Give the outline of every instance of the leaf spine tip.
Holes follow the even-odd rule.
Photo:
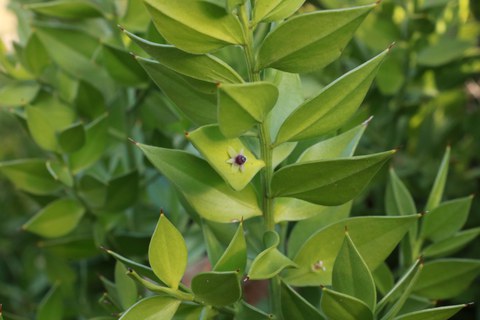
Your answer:
[[[371,116],[362,123],[362,125],[367,126],[368,126],[368,125],[374,117],[372,114]]]
[[[393,42],[388,46],[387,51],[389,52],[396,46],[396,42],[395,41]]]
[[[140,144],[138,142],[133,139],[129,137],[128,140],[129,141],[135,145],[137,146]]]
[[[125,28],[120,24],[117,24],[117,27],[123,32],[125,32]]]

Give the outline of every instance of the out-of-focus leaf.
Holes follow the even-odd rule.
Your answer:
[[[284,278],[288,284],[302,286],[329,285],[331,281],[333,264],[343,242],[345,228],[347,228],[350,236],[355,244],[360,254],[364,259],[370,270],[373,270],[385,260],[408,230],[417,220],[421,216],[417,215],[397,217],[362,217],[346,219],[330,225],[320,230],[308,238],[308,239],[298,251],[293,260],[300,268],[294,269],[286,270]],[[314,269],[313,266],[321,264],[324,268]],[[330,244],[327,246],[323,245],[326,243]]]
[[[271,22],[281,20],[287,18],[300,8],[305,1],[306,0],[289,0],[285,1],[281,0],[257,0],[255,4],[253,12],[253,22],[258,23],[262,21]]]
[[[123,309],[127,309],[135,303],[137,299],[137,288],[135,282],[131,278],[126,275],[127,269],[121,262],[117,261],[115,265],[115,273],[114,271],[115,279],[115,283],[118,295],[121,305]]]
[[[24,50],[24,55],[26,63],[27,68],[37,76],[41,75],[43,71],[51,62],[47,52],[41,41],[39,40],[38,36],[34,33],[32,33],[28,40]]]
[[[430,309],[404,314],[395,318],[395,320],[446,320],[450,318],[457,313],[467,305],[455,305],[453,306],[448,306]]]
[[[214,271],[237,271],[241,274],[243,274],[245,270],[247,259],[247,251],[246,244],[243,227],[243,223],[240,223],[236,232],[229,245],[223,254],[218,260],[213,268]]]
[[[83,147],[85,143],[86,137],[86,133],[83,124],[79,123],[76,123],[58,132],[57,138],[59,146],[62,151],[66,153],[71,153],[76,151]]]
[[[286,166],[275,172],[272,181],[272,192],[275,197],[292,197],[317,204],[326,205],[340,205],[353,199],[361,193],[375,175],[394,153],[396,151],[389,151],[367,156],[361,156],[345,159],[318,161],[314,161]]]
[[[430,245],[423,250],[423,255],[426,257],[435,257],[446,256],[451,254],[461,249],[480,235],[480,228],[476,228],[460,232],[459,232],[443,240],[434,243]]]
[[[68,168],[63,162],[51,160],[46,161],[46,167],[48,171],[52,176],[55,180],[62,182],[65,186],[72,187],[74,183],[74,182],[73,178]]]
[[[172,319],[182,301],[166,296],[153,296],[141,300],[127,310],[120,318],[120,320],[137,320],[141,319],[150,320],[157,319],[168,320]]]
[[[287,319],[305,319],[320,320],[324,320],[324,318],[314,306],[313,306],[300,295],[291,288],[291,287],[284,283],[282,283],[281,288],[281,300],[282,312],[286,320]]]
[[[220,7],[205,1],[187,0],[181,1],[159,0],[145,0],[145,4],[159,33],[169,42],[180,49],[191,53],[200,54],[214,51],[230,44],[244,44],[244,34],[240,23],[234,14],[228,14]]]
[[[360,300],[351,296],[347,295],[325,288],[323,290],[321,301],[321,306],[323,311],[330,320],[373,320],[374,318],[372,312],[366,304]]]
[[[39,91],[40,87],[38,83],[30,81],[18,81],[4,84],[0,87],[0,107],[16,107],[23,106],[31,102],[36,96]]]
[[[308,72],[322,68],[337,59],[365,17],[376,5],[370,5],[354,8],[335,10],[326,10],[297,16],[283,23],[267,36],[262,45],[259,52],[259,69],[270,67],[293,73]],[[312,29],[317,31],[312,33]]]
[[[238,221],[242,218],[247,219],[251,217],[261,215],[261,211],[258,206],[256,194],[252,186],[248,186],[241,191],[235,191],[226,185],[223,180],[204,160],[183,151],[160,148],[138,144],[147,157],[154,165],[159,170],[176,186],[180,189],[190,204],[199,214],[207,219],[219,222],[227,222]]]
[[[449,165],[450,155],[450,147],[448,146],[446,150],[439,169],[428,199],[425,209],[426,211],[430,211],[439,205],[442,199],[443,193],[445,186],[447,178]]]
[[[75,98],[74,103],[78,111],[82,116],[86,116],[93,120],[106,113],[106,109],[105,102],[103,97],[100,91],[88,83],[84,81],[80,81],[77,88],[77,93]]]
[[[22,226],[22,229],[49,238],[54,238],[63,236],[73,231],[85,213],[85,208],[76,200],[65,198],[61,198],[49,204]]]
[[[102,48],[103,60],[104,65],[109,74],[120,84],[125,86],[136,87],[144,85],[147,81],[147,76],[144,70],[137,62],[133,56],[127,52],[108,45],[104,44]]]
[[[62,293],[59,287],[55,284],[48,292],[45,296],[40,303],[36,316],[36,320],[62,320],[64,316],[64,309],[63,302]]]
[[[118,211],[123,210],[129,207],[135,203],[137,199],[138,193],[139,176],[137,171],[134,171],[115,178],[109,181],[107,189],[105,205],[104,209],[108,211]]]
[[[19,189],[37,195],[46,195],[54,193],[61,188],[61,184],[56,181],[49,173],[45,165],[45,161],[41,159],[25,159],[23,160],[19,160],[3,162],[0,163],[0,172],[4,175]]]
[[[255,155],[246,147],[240,139],[236,138],[225,138],[220,131],[219,127],[215,125],[211,125],[201,127],[192,132],[187,134],[187,137],[192,143],[201,153],[217,173],[234,189],[239,191],[245,188],[259,171],[259,170],[265,166],[264,161],[256,159]],[[240,152],[247,160],[241,166],[234,163],[229,163],[230,158],[235,161]]]
[[[191,287],[196,299],[208,305],[219,306],[223,306],[231,304],[237,301],[241,298],[242,291],[238,277],[238,272],[206,272],[198,274],[193,278]]]
[[[456,39],[443,38],[437,43],[429,46],[425,48],[418,53],[417,62],[420,65],[431,67],[436,67],[444,65],[455,60],[459,59],[463,57],[465,52],[472,45],[462,40]]]
[[[135,32],[144,32],[147,30],[150,23],[150,17],[144,5],[143,0],[128,0],[128,3],[125,12],[120,21],[120,24],[124,27]]]
[[[326,87],[317,95],[304,103],[296,109],[289,116],[282,125],[278,134],[276,141],[277,144],[282,142],[299,140],[316,137],[323,135],[342,126],[356,111],[361,104],[372,82],[381,63],[389,51],[389,48],[375,57],[363,64],[347,73],[330,84]]]
[[[84,0],[57,0],[53,1],[41,3],[35,3],[27,5],[26,8],[40,14],[52,17],[64,19],[82,19],[100,17],[102,16],[102,10],[98,7],[94,1]]]
[[[159,220],[156,228],[151,240],[148,254],[150,263],[154,272],[160,280],[161,280],[170,287],[174,289],[177,289],[185,271],[187,263],[187,248],[183,237],[181,234],[169,220],[162,214]]]

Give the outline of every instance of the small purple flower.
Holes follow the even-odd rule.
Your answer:
[[[226,161],[227,163],[231,164],[233,172],[239,170],[237,171],[243,172],[244,170],[244,164],[246,163],[247,159],[247,158],[244,154],[244,149],[242,149],[237,153],[232,147],[228,147],[228,154],[230,158]]]

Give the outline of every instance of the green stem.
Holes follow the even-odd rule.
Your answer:
[[[271,193],[271,183],[273,172],[273,157],[271,145],[270,135],[268,129],[264,124],[259,125],[260,136],[261,154],[262,158],[265,163],[265,167],[262,173],[263,197],[263,208],[265,227],[267,231],[274,231],[275,227],[275,222],[273,212],[273,199]]]

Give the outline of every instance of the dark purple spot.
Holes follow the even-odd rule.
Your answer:
[[[239,165],[239,166],[244,164],[247,160],[247,158],[243,155],[240,154],[235,157],[235,164]]]

